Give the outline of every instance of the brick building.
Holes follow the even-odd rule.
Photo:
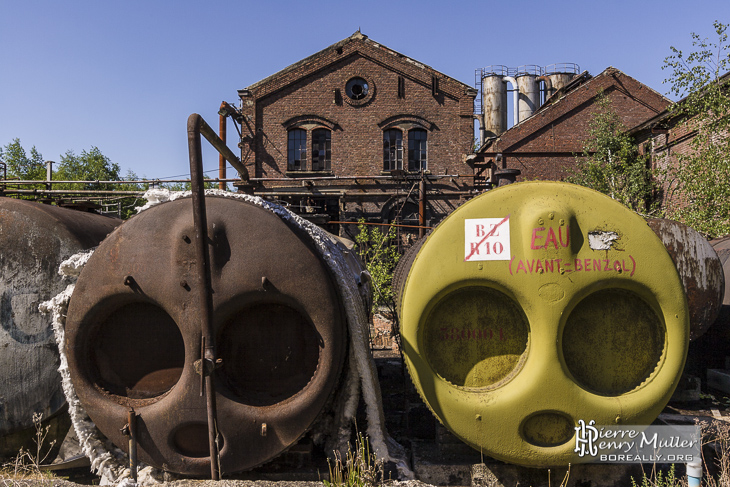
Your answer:
[[[495,137],[488,138],[469,161],[487,182],[495,169],[509,168],[518,169],[522,180],[562,180],[575,165],[576,157],[582,153],[584,140],[588,137],[589,123],[596,109],[596,99],[601,92],[610,99],[612,107],[620,117],[627,129],[632,129],[664,111],[672,103],[668,99],[617,69],[610,67],[593,78],[586,72],[577,75],[553,94],[528,118]]]
[[[353,221],[362,216],[373,222],[398,222],[404,224],[433,226],[473,193],[472,169],[464,161],[474,150],[473,108],[476,90],[467,85],[371,40],[359,32],[238,92],[242,110],[236,115],[241,125],[242,160],[248,167],[255,194],[283,202],[297,212],[336,233],[344,229],[326,223],[334,221]]]
[[[697,134],[697,127],[692,125],[693,119],[687,124],[685,116],[681,114],[681,110],[673,111],[669,107],[655,116],[632,128],[629,133],[633,136],[638,146],[640,153],[649,155],[652,162],[653,167],[668,172],[668,177],[663,179],[663,205],[670,209],[682,205],[682,196],[677,193],[675,185],[676,180],[671,173],[679,168],[679,154],[690,154],[692,150],[691,142]],[[730,71],[719,77],[720,84],[726,84],[730,82]],[[681,104],[686,102],[686,98],[676,103]]]

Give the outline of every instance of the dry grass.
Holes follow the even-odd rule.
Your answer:
[[[334,463],[328,460],[329,468],[329,480],[323,480],[324,487],[372,487],[382,485],[384,478],[384,470],[383,463],[376,458],[375,454],[371,452],[368,440],[358,432],[355,445],[355,452],[349,449],[344,460],[336,450]]]
[[[37,413],[32,416],[36,432],[33,440],[35,444],[35,451],[21,449],[13,460],[0,466],[0,487],[16,486],[21,487],[28,486],[51,485],[53,477],[51,473],[42,471],[40,467],[47,459],[50,452],[55,444],[55,439],[46,445],[46,439],[50,426],[42,426],[42,414]]]
[[[709,487],[730,487],[730,423],[716,421],[714,422],[700,422],[703,441],[703,484]]]

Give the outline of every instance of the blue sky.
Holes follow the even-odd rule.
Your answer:
[[[188,175],[186,120],[191,113],[199,113],[217,130],[217,111],[222,100],[237,102],[236,92],[360,30],[372,39],[472,86],[477,68],[494,64],[511,66],[572,62],[594,75],[611,65],[665,95],[670,88],[662,83],[667,74],[661,67],[672,46],[691,51],[691,31],[711,38],[713,20],[730,23],[730,2],[724,0],[557,1],[392,1],[345,2],[322,0],[317,2],[287,1],[179,0],[175,2],[129,0],[121,1],[66,1],[0,0],[0,147],[18,137],[27,151],[34,145],[46,160],[58,160],[68,149],[77,153],[95,146],[124,169],[152,179]],[[205,168],[215,178],[218,157],[208,149],[204,154]],[[229,124],[229,146],[235,147],[230,134],[235,131]]]

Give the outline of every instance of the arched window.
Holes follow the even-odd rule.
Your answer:
[[[402,132],[396,129],[391,129],[383,132],[383,148],[384,160],[383,171],[389,171],[397,170],[403,168],[403,155]]]
[[[327,129],[321,128],[313,131],[312,134],[312,162],[311,171],[329,171],[331,168],[331,132]]]
[[[422,129],[413,129],[408,132],[408,171],[417,172],[415,171],[427,170],[427,131]]]
[[[306,130],[296,128],[288,131],[288,171],[300,171],[306,169],[306,144],[307,134]]]

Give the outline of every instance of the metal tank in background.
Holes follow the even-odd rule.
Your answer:
[[[525,65],[517,68],[517,72],[514,77],[517,81],[517,85],[519,90],[518,107],[519,117],[519,121],[527,120],[540,106],[540,93],[538,79],[541,73],[541,67],[534,65]]]
[[[557,63],[543,67],[535,65],[524,65],[513,69],[503,65],[491,65],[476,70],[477,88],[480,88],[481,99],[477,100],[477,109],[480,120],[480,140],[483,144],[487,139],[497,137],[508,129],[508,117],[509,103],[507,82],[511,84],[515,95],[512,108],[513,112],[513,125],[520,123],[531,116],[555,93],[569,83],[572,78],[579,72],[579,65],[572,63]]]
[[[508,70],[506,66],[496,65],[484,68],[482,72],[481,84],[482,88],[483,126],[483,133],[482,140],[491,137],[495,137],[504,132],[507,128],[507,86],[503,79],[503,77],[508,75]]]
[[[574,63],[557,63],[548,65],[543,68],[543,75],[547,77],[550,81],[550,93],[546,93],[545,100],[547,99],[570,82],[573,77],[580,73],[580,67]]]
[[[711,243],[706,238],[690,227],[681,223],[668,219],[648,218],[647,223],[664,244],[678,271],[687,296],[690,313],[690,340],[695,340],[702,336],[717,319],[726,293],[725,274],[723,270],[723,263]]]
[[[35,433],[33,414],[40,414],[45,424],[50,425],[47,444],[56,439],[58,445],[71,424],[64,412],[65,400],[58,371],[59,359],[50,317],[39,312],[39,304],[52,298],[67,286],[57,275],[61,262],[77,252],[97,246],[122,221],[114,218],[22,200],[0,197],[0,354],[0,457],[6,458],[16,456],[21,447],[35,451],[33,440]]]

